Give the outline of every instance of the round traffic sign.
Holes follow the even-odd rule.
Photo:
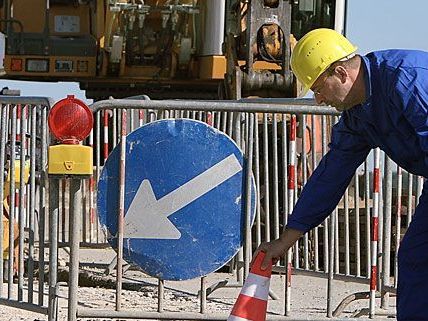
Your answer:
[[[251,191],[245,192],[246,167],[242,153],[235,143],[223,133],[199,121],[179,119],[181,120],[163,120],[147,124],[131,133],[126,137],[125,193],[124,258],[139,265],[147,274],[166,280],[185,280],[205,275],[218,269],[228,262],[237,252],[243,244],[246,213],[245,206],[247,197],[251,198],[251,207],[249,211],[253,222],[255,210],[255,187],[253,178]],[[110,155],[103,168],[98,184],[97,208],[101,222],[109,234],[108,240],[115,248],[117,244],[117,218],[118,214],[120,146],[117,146]]]

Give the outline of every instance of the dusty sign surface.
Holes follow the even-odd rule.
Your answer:
[[[245,190],[245,167],[242,153],[233,141],[227,136],[202,122],[182,119],[183,120],[162,120],[148,124],[127,135],[126,154],[124,252],[125,259],[139,265],[147,274],[167,280],[185,280],[205,275],[216,270],[225,264],[235,255],[242,243],[244,236],[246,195]],[[118,213],[120,146],[118,145],[110,155],[102,171],[98,186],[97,207],[101,222],[108,231],[110,244],[115,248],[117,233],[117,217]],[[251,198],[251,219],[254,220],[255,204],[254,180],[249,194]]]

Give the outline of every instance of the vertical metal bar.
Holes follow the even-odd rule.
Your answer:
[[[421,176],[417,176],[417,192],[415,200],[415,208],[419,203],[420,197],[422,193],[424,181],[424,178]]]
[[[288,148],[287,125],[287,119],[286,114],[282,114],[281,138],[282,143],[281,147],[282,151],[282,166],[281,164],[282,172],[282,183],[283,197],[282,195],[283,201],[283,228],[285,229],[287,222],[287,216],[289,212],[289,205],[290,207],[288,196],[288,190],[287,186],[288,182]]]
[[[290,124],[289,154],[288,167],[288,186],[287,186],[289,202],[289,210],[288,215],[291,215],[294,207],[295,201],[295,192],[296,178],[295,174],[296,160],[296,131],[297,123],[295,115],[291,115]],[[290,248],[286,255],[285,261],[287,269],[286,268],[285,287],[285,316],[288,316],[291,309],[291,274],[292,256],[292,252]],[[289,216],[285,215],[285,225],[287,224]]]
[[[382,267],[381,308],[386,309],[389,307],[389,293],[382,290],[390,285],[390,264],[391,242],[391,236],[392,197],[392,168],[393,164],[389,157],[385,156],[385,199],[384,222],[383,226],[384,230],[383,237],[383,263]]]
[[[381,174],[379,182],[379,201],[378,224],[378,240],[383,240],[384,213],[384,208],[385,204],[384,199],[384,185],[383,174]],[[378,272],[377,279],[377,291],[382,292],[381,284],[382,278],[381,274],[383,263],[383,241],[377,243],[377,274]],[[386,156],[383,151],[381,151],[380,158],[380,163],[385,166],[384,158]],[[386,168],[382,167],[384,168],[380,168],[381,173]]]
[[[302,143],[302,151],[301,155],[302,165],[302,170],[303,186],[306,184],[307,180],[308,163],[307,158],[307,138],[306,134],[307,122],[306,115],[302,115],[301,121]],[[309,268],[309,233],[305,233],[303,237],[304,247],[303,251],[304,251],[303,255],[304,259],[304,267],[307,271]]]
[[[7,138],[7,123],[8,107],[5,105],[1,105],[1,125],[0,148],[0,168],[4,168],[5,164],[5,149]],[[3,252],[4,254],[3,240],[0,244],[0,297],[3,297],[4,267],[3,263],[4,259]],[[3,202],[4,196],[4,175],[0,175],[0,201]],[[4,236],[3,215],[2,213],[2,217],[0,220],[0,235]]]
[[[344,198],[344,216],[345,224],[344,228],[345,228],[344,234],[345,238],[345,275],[350,275],[350,237],[349,216],[349,187],[347,187],[345,191]]]
[[[413,205],[413,175],[410,173],[408,173],[408,191],[407,210],[407,226],[408,228],[410,224],[412,219]]]
[[[35,209],[36,187],[35,181],[36,167],[36,144],[37,126],[36,128],[37,120],[37,106],[32,106],[31,111],[31,126],[30,133],[31,131],[30,146],[30,195],[29,218],[29,224],[28,228],[29,234],[28,261],[27,265],[28,271],[28,302],[33,304],[34,286],[34,257],[35,249],[34,251],[35,233]]]
[[[377,280],[377,272],[378,232],[379,219],[378,214],[379,214],[380,188],[380,182],[381,178],[380,171],[380,151],[377,147],[374,152],[374,165],[373,188],[373,204],[372,227],[372,242],[371,251],[372,249],[371,257],[372,259],[371,264],[370,287],[370,295],[369,314],[370,318],[373,318],[375,314],[375,303]]]
[[[366,221],[365,219],[366,229],[366,247],[365,245],[366,251],[366,276],[370,278],[371,268],[371,249],[370,220],[370,188],[369,175],[368,164],[367,159],[364,163],[364,172],[365,200],[365,215]]]
[[[96,120],[96,124],[95,129],[96,127],[95,136],[95,144],[96,148],[95,157],[95,163],[96,167],[95,174],[95,181],[99,181],[98,180],[100,176],[101,168],[101,148],[102,144],[101,137],[101,118],[102,112],[101,110],[97,112],[95,116]],[[96,236],[96,242],[100,242],[100,235],[98,227],[98,220],[96,220],[95,222],[96,228],[95,226]],[[113,122],[113,126],[115,126],[115,122]]]
[[[333,284],[335,264],[335,256],[336,252],[335,250],[336,246],[334,243],[336,242],[336,238],[335,234],[337,233],[335,225],[338,225],[336,220],[337,216],[337,207],[330,216],[329,241],[329,246],[328,269],[328,273],[327,296],[327,317],[331,318],[333,313],[333,298],[332,300],[333,294]]]
[[[96,219],[94,195],[95,191],[95,186],[96,178],[94,177],[95,173],[93,173],[89,179],[89,242],[96,242],[95,236],[96,232],[95,227],[95,221]],[[89,145],[92,149],[93,147],[94,131],[92,129],[89,136]]]
[[[26,212],[26,187],[25,176],[26,154],[26,147],[27,112],[28,109],[26,105],[19,107],[21,111],[20,116],[20,148],[21,146],[20,155],[20,173],[19,196],[19,212],[18,225],[19,229],[18,262],[18,300],[21,301],[23,300],[24,285],[24,232]]]
[[[82,198],[82,187],[84,180],[82,179],[76,178],[70,180],[70,223],[70,260],[69,279],[68,302],[68,321],[76,321],[77,317],[77,304],[79,268],[79,248],[81,220],[82,212],[81,214],[82,206],[81,208]]]
[[[103,117],[103,136],[104,142],[103,147],[104,147],[103,151],[103,155],[104,163],[105,163],[108,157],[109,153],[109,127],[108,129],[109,121],[109,112],[108,110],[104,110]]]
[[[206,312],[207,300],[206,292],[207,288],[207,286],[206,277],[201,277],[200,292],[201,293],[200,298],[200,313],[203,314]]]
[[[48,180],[46,171],[45,166],[47,163],[47,144],[48,144],[46,120],[47,120],[47,108],[43,106],[41,114],[41,126],[42,138],[41,136],[42,145],[41,156],[39,165],[41,170],[40,185],[39,201],[40,205],[39,218],[39,260],[38,267],[39,271],[44,271],[45,264],[45,260],[44,256],[45,252],[45,229],[46,207],[46,188],[48,188]],[[45,278],[44,273],[39,273],[38,300],[39,305],[44,305],[44,280]]]
[[[244,275],[245,279],[249,274],[250,268],[250,263],[252,252],[251,224],[252,222],[251,218],[252,212],[252,193],[253,189],[252,180],[253,156],[253,145],[254,123],[254,117],[255,119],[253,112],[246,115],[249,119],[248,141],[246,145],[248,146],[246,151],[247,157],[247,164],[245,173],[246,177],[246,188],[245,192],[246,196],[245,213],[246,211],[245,222],[245,250],[246,248],[244,259]]]
[[[360,231],[360,204],[359,199],[360,201],[359,194],[359,177],[358,172],[357,172],[354,177],[354,198],[355,220],[355,254],[356,262],[355,260],[356,268],[356,276],[361,276],[361,254]]]
[[[273,197],[274,231],[274,239],[278,239],[280,234],[279,225],[279,204],[278,187],[279,183],[278,172],[278,145],[277,114],[272,114],[272,142],[273,174]]]
[[[13,275],[14,247],[14,243],[15,235],[14,231],[15,215],[15,204],[16,178],[15,180],[16,174],[15,162],[16,158],[15,152],[16,144],[16,119],[17,111],[16,113],[17,106],[13,104],[12,109],[11,125],[10,142],[11,140],[10,149],[10,169],[9,173],[10,177],[9,196],[10,197],[9,208],[9,240],[8,263],[8,299],[12,299],[13,287]]]
[[[163,312],[164,310],[164,281],[160,279],[158,279],[158,312]]]
[[[66,200],[66,194],[67,186],[68,182],[66,180],[62,180],[60,181],[61,191],[60,195],[61,203],[61,207],[59,223],[60,238],[62,242],[66,242],[69,240],[68,229],[67,231],[68,214]]]
[[[317,142],[316,131],[317,129],[316,124],[317,116],[313,115],[311,115],[311,142],[310,146],[311,152],[311,159],[312,165],[311,167],[313,171],[316,168],[317,164],[316,158],[317,146]],[[313,229],[314,249],[314,270],[319,272],[319,230],[318,226]]]
[[[59,199],[59,179],[50,179],[49,182],[49,273],[49,291],[48,314],[48,321],[56,321],[57,319],[58,308],[57,293],[57,281],[58,259],[58,231]]]
[[[395,256],[394,279],[394,286],[397,287],[398,285],[398,251],[401,240],[401,227],[402,205],[402,169],[397,164],[397,207],[396,228],[395,251]]]
[[[135,126],[134,125],[134,114],[136,110],[135,109],[131,109],[129,113],[130,114],[129,116],[130,120],[129,125],[129,130],[130,128],[129,132],[132,132],[133,131]]]
[[[256,246],[260,245],[262,241],[261,224],[261,213],[260,194],[261,196],[260,189],[260,158],[259,137],[258,120],[257,113],[254,119],[254,138],[255,148],[255,173],[256,193],[257,197],[256,208]]]
[[[90,241],[88,237],[89,233],[89,213],[88,209],[89,209],[88,205],[89,191],[87,184],[90,180],[86,181],[86,180],[82,182],[81,190],[82,188],[82,200],[81,205],[82,209],[82,213],[81,232],[82,230],[81,237],[81,241],[84,243],[89,243]]]
[[[142,127],[145,123],[145,114],[143,109],[139,109],[141,110],[138,110],[139,120],[139,127]]]
[[[340,265],[339,244],[339,226],[338,221],[339,223],[338,216],[338,210],[337,207],[333,214],[335,217],[336,224],[333,226],[335,226],[335,230],[334,237],[335,237],[334,244],[335,247],[334,248],[335,253],[334,257],[335,261],[335,273],[340,273]]]
[[[334,218],[335,222],[334,226],[335,228],[335,232],[333,235],[335,236],[334,245],[334,250],[335,252],[334,256],[335,264],[335,271],[336,273],[340,273],[340,269],[339,260],[340,259],[339,252],[339,244],[340,246],[339,239],[339,227],[338,210],[336,206],[336,209],[333,214],[335,216]],[[337,116],[333,116],[333,121],[336,125],[339,119]]]
[[[232,125],[232,136],[231,136],[237,145],[242,149],[241,125],[241,115],[243,115],[239,112],[235,112],[234,114],[233,112]],[[236,258],[238,264],[236,265],[237,269],[237,279],[239,283],[243,283],[244,279],[245,267],[243,270],[240,266],[239,262],[243,262],[244,260],[244,255],[243,248],[241,247],[238,252],[239,253],[235,256],[235,260]],[[193,115],[196,116],[196,114]]]
[[[325,221],[324,219],[323,237],[324,249],[323,253],[325,254],[323,256],[324,260],[324,270],[325,272],[329,271],[329,264],[328,266],[329,260],[329,230],[328,219],[326,219]],[[327,121],[326,116],[321,116],[322,136],[322,153],[323,157],[326,154],[327,150]],[[329,301],[332,298],[328,298]]]
[[[270,215],[269,192],[269,159],[268,155],[269,151],[268,128],[268,118],[266,112],[263,115],[263,157],[264,179],[264,190],[263,188],[264,196],[264,203],[265,225],[265,241],[270,241]]]
[[[125,204],[125,189],[126,159],[126,141],[127,119],[127,113],[126,109],[122,109],[121,112],[122,117],[121,128],[121,139],[120,144],[121,150],[120,154],[119,183],[119,198],[118,221],[118,230],[117,253],[117,262],[116,267],[117,271],[116,288],[116,311],[120,311],[121,309],[122,276],[123,270],[123,240],[124,226]]]
[[[228,114],[228,112],[222,112],[222,118],[221,131],[225,133],[227,133]]]

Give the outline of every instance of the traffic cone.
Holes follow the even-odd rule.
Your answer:
[[[266,321],[266,316],[269,291],[270,279],[272,271],[272,264],[270,264],[266,270],[261,270],[261,264],[265,256],[265,252],[259,252],[252,265],[250,272],[232,309],[230,316],[228,317],[228,321]]]

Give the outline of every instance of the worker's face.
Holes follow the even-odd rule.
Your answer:
[[[348,99],[350,90],[352,86],[349,76],[345,68],[341,66],[334,67],[331,67],[319,76],[311,88],[314,93],[314,96],[318,104],[322,104],[329,105],[335,108],[339,111],[343,111],[352,108],[355,104]]]

